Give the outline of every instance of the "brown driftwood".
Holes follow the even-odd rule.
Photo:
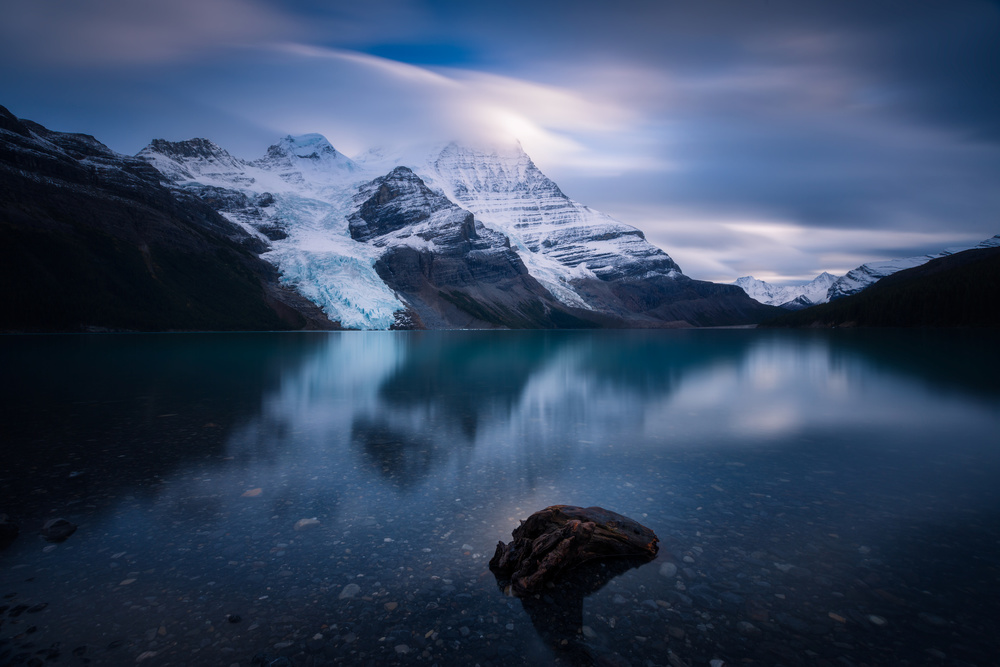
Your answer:
[[[596,559],[617,557],[650,560],[656,557],[658,539],[652,530],[627,517],[599,507],[584,508],[556,504],[533,514],[517,528],[512,531],[513,540],[507,544],[499,541],[495,554],[490,562],[490,569],[500,578],[509,579],[509,590],[514,595],[520,597],[538,592],[564,572],[582,563]]]

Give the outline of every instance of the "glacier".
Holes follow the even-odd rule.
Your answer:
[[[218,208],[225,217],[268,244],[261,257],[275,265],[281,273],[281,281],[321,307],[330,319],[349,329],[387,329],[394,323],[395,312],[406,308],[379,277],[373,266],[379,254],[376,248],[355,242],[349,235],[347,220],[354,191],[370,177],[368,173],[335,149],[321,134],[296,136],[286,136],[268,148],[265,157],[252,161],[239,160],[206,138],[172,142],[156,139],[136,155],[159,170],[168,184],[200,195]]]

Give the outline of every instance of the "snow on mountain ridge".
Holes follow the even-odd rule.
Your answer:
[[[299,136],[288,135],[269,147],[265,156],[251,164],[266,171],[274,173],[284,182],[294,186],[312,187],[321,187],[355,180],[360,170],[353,160],[338,152],[323,135],[313,133]]]
[[[1000,235],[996,235],[990,238],[970,246],[959,246],[948,248],[938,253],[866,263],[850,271],[832,284],[827,292],[827,300],[833,300],[858,293],[885,277],[902,270],[920,266],[934,259],[971,249],[995,247],[1000,246]]]
[[[507,147],[473,147],[452,142],[448,144],[428,163],[417,169],[418,173],[430,172],[427,180],[430,185],[442,188],[448,197],[476,215],[477,220],[507,235],[519,250],[531,274],[566,305],[591,308],[586,297],[573,288],[572,281],[585,277],[607,280],[640,278],[652,274],[668,277],[679,275],[681,270],[666,253],[646,241],[641,231],[585,206],[567,197],[555,183],[541,172],[518,143]]]
[[[136,155],[156,168],[172,182],[195,181],[222,181],[227,183],[231,181],[243,182],[247,185],[254,183],[253,178],[246,175],[247,163],[235,157],[209,139],[196,138],[183,141],[173,142],[156,138]]]
[[[750,297],[763,304],[796,309],[825,302],[828,289],[838,278],[824,271],[811,281],[800,285],[779,286],[757,279],[752,276],[741,277],[733,283],[743,289]]]
[[[1000,234],[973,245],[950,247],[938,253],[866,263],[839,277],[824,272],[807,284],[792,286],[778,286],[747,276],[739,278],[733,284],[739,286],[752,298],[763,304],[779,306],[789,309],[798,309],[858,293],[880,280],[899,271],[920,266],[934,259],[976,248],[1000,247]]]

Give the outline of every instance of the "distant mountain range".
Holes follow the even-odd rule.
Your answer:
[[[944,250],[939,253],[867,263],[860,266],[839,277],[824,272],[811,281],[801,285],[779,286],[756,279],[752,276],[740,277],[734,284],[740,287],[753,299],[763,304],[778,306],[788,310],[796,310],[832,301],[861,292],[882,279],[903,270],[920,266],[932,260],[972,249],[986,249],[1000,246],[1000,234],[972,246],[952,247]]]
[[[487,147],[449,143],[400,154],[375,149],[352,161],[319,135],[288,136],[271,146],[259,160],[243,161],[205,138],[178,142],[154,140],[135,157],[117,154],[90,136],[55,132],[0,109],[0,236],[8,260],[0,269],[7,288],[0,299],[0,329],[10,331],[253,329],[346,327],[364,329],[421,328],[683,327],[750,324],[774,316],[775,309],[752,300],[740,288],[690,279],[666,253],[646,241],[642,232],[569,199],[516,144]]]
[[[912,268],[903,269],[879,280],[863,291],[806,309],[787,313],[769,322],[765,326],[807,327],[1000,327],[1000,245],[944,254]]]
[[[901,269],[927,262],[934,256],[867,264],[839,278],[824,273],[806,285],[782,288],[746,276],[731,286],[690,279],[669,255],[647,241],[641,231],[570,199],[540,171],[518,143],[478,147],[451,142],[398,152],[377,148],[351,160],[320,135],[288,136],[271,145],[259,160],[240,160],[206,138],[175,142],[156,139],[135,156],[117,154],[89,135],[61,133],[16,117],[0,106],[0,237],[5,261],[0,264],[0,331],[322,329],[679,327],[745,325],[772,319],[785,310],[807,307],[856,292]],[[1000,246],[1000,235],[978,246]]]

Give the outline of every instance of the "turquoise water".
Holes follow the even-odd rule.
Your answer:
[[[22,530],[0,555],[0,664],[57,659],[64,664],[230,665],[409,664],[707,664],[714,658],[733,664],[993,664],[998,647],[992,627],[1000,613],[1000,370],[996,334],[904,331],[793,332],[710,330],[678,332],[455,332],[1,337],[3,459],[1,508]],[[659,534],[658,560],[626,572],[589,596],[558,589],[527,603],[502,595],[487,565],[498,540],[508,541],[519,520],[550,504],[598,505],[634,518]],[[79,526],[64,543],[48,543],[37,534],[45,521],[58,516]]]

